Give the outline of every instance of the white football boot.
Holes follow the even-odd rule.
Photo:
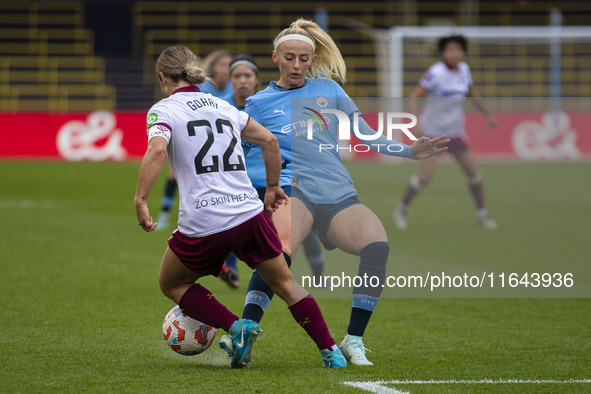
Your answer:
[[[407,215],[406,208],[405,208],[399,203],[396,207],[394,211],[393,217],[395,226],[399,230],[403,230],[407,229]]]
[[[496,221],[487,216],[482,218],[478,218],[478,223],[484,228],[488,230],[495,230],[499,227]]]
[[[365,357],[365,350],[372,352],[370,350],[365,348],[362,341],[362,337],[358,336],[350,335],[346,335],[341,344],[340,343],[340,348],[347,361],[354,365],[375,365]]]

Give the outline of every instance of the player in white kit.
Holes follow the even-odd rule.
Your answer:
[[[497,223],[489,217],[484,204],[484,194],[481,177],[477,171],[473,157],[468,147],[468,141],[464,128],[465,118],[463,108],[464,97],[472,97],[479,110],[485,114],[490,127],[496,127],[496,121],[487,110],[479,99],[480,95],[474,87],[469,66],[462,60],[467,49],[467,39],[462,36],[450,36],[439,38],[438,47],[442,60],[431,66],[411,95],[414,99],[412,112],[416,113],[418,107],[416,102],[418,97],[426,97],[426,103],[420,118],[419,125],[412,130],[416,137],[423,135],[431,138],[446,134],[451,140],[448,146],[448,152],[453,155],[466,175],[469,188],[477,208],[476,214],[479,225],[487,229],[497,229]],[[421,189],[427,185],[433,178],[437,163],[437,155],[420,162],[418,175],[412,175],[404,195],[394,211],[394,223],[398,229],[403,230],[407,228],[407,214],[408,206]]]
[[[306,331],[320,349],[324,366],[334,368],[346,367],[346,361],[330,334],[316,301],[294,281],[281,252],[282,247],[270,214],[287,201],[287,196],[278,185],[281,169],[281,156],[276,138],[247,114],[238,110],[222,99],[201,92],[196,85],[205,81],[205,75],[193,53],[184,46],[166,48],[158,59],[157,71],[162,91],[167,97],[150,108],[147,121],[148,135],[148,147],[141,164],[134,201],[139,225],[147,232],[153,231],[157,225],[150,216],[147,200],[167,156],[178,182],[180,199],[178,227],[169,240],[162,260],[159,281],[162,292],[181,307],[183,313],[216,328],[223,328],[232,337],[232,349],[228,352],[234,368],[241,368],[251,361],[251,348],[261,329],[253,320],[240,319],[215,299],[211,292],[196,282],[200,277],[219,274],[226,256],[231,252],[262,275],[271,288],[286,302],[294,318]],[[241,138],[262,148],[267,173],[265,201],[261,202],[246,173]]]

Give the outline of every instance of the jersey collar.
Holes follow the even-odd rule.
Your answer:
[[[172,94],[187,92],[200,92],[200,89],[196,86],[186,86],[175,90]]]
[[[445,69],[449,70],[451,72],[458,72],[460,67],[458,63],[458,67],[456,69],[452,69],[443,61],[440,62],[447,68]]]
[[[275,90],[280,91],[291,91],[296,90],[302,88],[306,86],[308,82],[308,79],[306,78],[303,85],[299,87],[290,89],[285,88],[278,85],[277,84],[278,81],[271,81],[269,85],[269,86]]]

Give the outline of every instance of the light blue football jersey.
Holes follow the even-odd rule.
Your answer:
[[[231,94],[220,98],[226,101],[230,104],[236,108],[241,111],[244,111],[245,109],[244,107],[240,107],[236,104],[234,96],[234,93]]]
[[[331,80],[320,78],[307,78],[303,86],[295,89],[284,89],[272,81],[266,89],[247,99],[246,104],[246,112],[274,134],[278,140],[282,157],[282,168],[280,186],[291,185],[299,189],[311,202],[319,204],[334,204],[357,194],[350,176],[336,148],[339,144],[339,122],[336,114],[322,112],[328,110],[338,110],[351,121],[359,110],[340,85]],[[265,171],[260,147],[255,146],[248,152],[246,160],[247,172],[255,187],[265,187]],[[367,124],[361,120],[360,125],[361,133],[374,134]],[[409,147],[405,145],[404,152],[395,155],[408,157]],[[325,147],[331,146],[335,149],[319,149]],[[353,128],[353,122],[349,122],[349,129]]]
[[[304,112],[310,112],[302,107],[292,108],[292,98],[304,98],[303,102],[308,104],[318,110],[330,107],[330,101],[340,97],[348,97],[342,88],[335,82],[331,80],[318,78],[307,78],[303,86],[295,89],[284,89],[272,81],[267,88],[248,99],[246,103],[246,112],[274,134],[278,140],[282,157],[282,168],[280,186],[293,185],[302,191],[312,202],[321,203],[334,203],[346,198],[357,194],[353,186],[353,182],[344,166],[338,153],[322,161],[322,165],[329,164],[328,168],[318,168],[315,161],[307,162],[306,157],[306,152],[300,150],[298,145],[296,161],[292,160],[292,139],[298,133],[306,131],[307,124]],[[260,147],[254,146],[247,154],[246,164],[248,173],[255,187],[265,187],[265,171]],[[350,104],[349,108],[342,108],[348,115],[358,110],[351,100],[347,100]],[[294,166],[298,169],[298,176],[294,179],[291,174]],[[326,182],[338,187],[327,187]],[[332,123],[336,128],[336,117]],[[340,103],[346,102],[340,99]]]
[[[233,94],[234,91],[232,83],[229,80],[226,84],[225,88],[222,90],[217,89],[211,80],[208,80],[198,86],[203,93],[209,93],[216,97],[223,98]]]

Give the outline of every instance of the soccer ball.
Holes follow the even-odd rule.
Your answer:
[[[163,336],[168,345],[175,351],[180,354],[190,356],[200,354],[209,348],[213,342],[216,334],[216,329],[184,314],[178,305],[169,311],[163,322]]]

